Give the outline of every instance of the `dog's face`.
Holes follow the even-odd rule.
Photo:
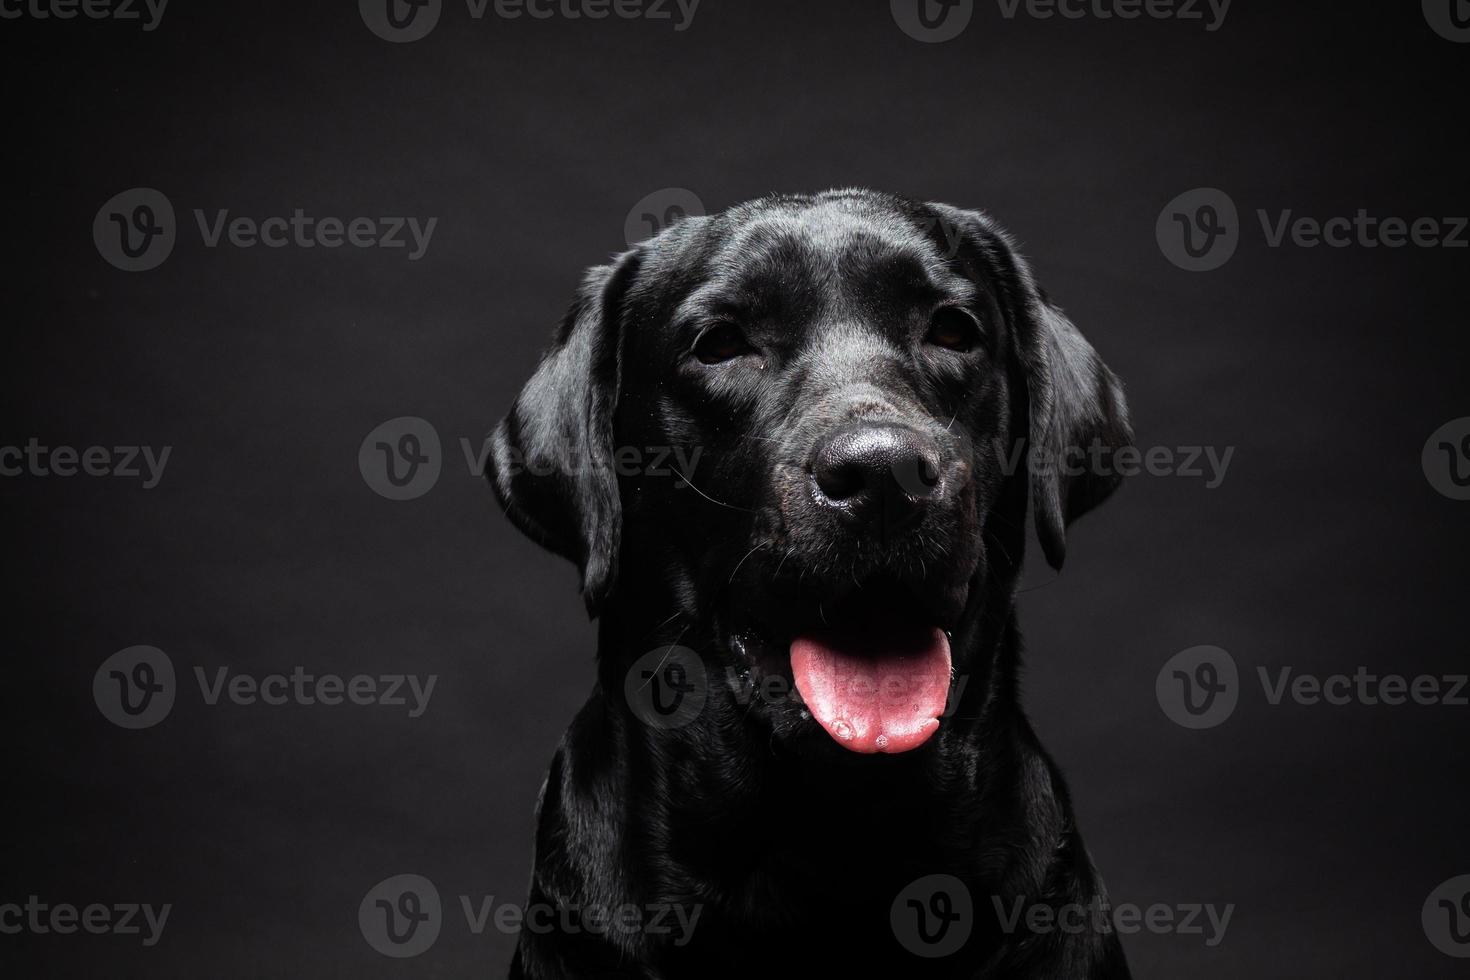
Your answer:
[[[1003,235],[981,215],[860,191],[765,200],[709,218],[687,219],[592,274],[542,365],[497,433],[492,478],[509,515],[535,539],[580,563],[589,608],[627,614],[633,634],[671,619],[705,659],[708,676],[762,685],[774,677],[793,684],[800,698],[754,698],[742,721],[863,753],[907,751],[925,743],[939,727],[954,673],[965,671],[987,581],[1015,579],[1028,496],[1048,560],[1060,566],[1066,524],[1113,490],[1112,468],[1086,465],[1130,441],[1118,383],[1072,326],[1045,298]]]

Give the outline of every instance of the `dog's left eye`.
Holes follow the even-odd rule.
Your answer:
[[[935,312],[926,339],[928,343],[958,352],[968,352],[980,342],[980,328],[974,317],[962,309],[955,307],[947,307]]]
[[[729,323],[723,323],[709,327],[700,334],[694,345],[693,352],[702,363],[709,365],[720,363],[755,352],[753,348],[739,327]]]

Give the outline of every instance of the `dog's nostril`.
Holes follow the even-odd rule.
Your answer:
[[[933,495],[940,481],[938,448],[933,441],[915,429],[891,424],[863,424],[840,429],[818,449],[813,465],[813,475],[818,489],[830,501],[845,505],[858,516],[883,515],[889,522],[911,516]]]
[[[862,467],[852,462],[824,461],[820,458],[814,470],[814,474],[818,487],[827,498],[836,501],[843,501],[862,491],[866,484],[866,476]]]
[[[893,476],[901,488],[912,495],[921,496],[933,490],[939,482],[939,473],[936,461],[926,454],[919,453],[895,460],[892,466]]]

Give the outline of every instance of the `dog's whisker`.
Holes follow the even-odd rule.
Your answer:
[[[776,568],[775,572],[772,576],[772,581],[779,579],[780,572],[786,561],[790,557],[794,554],[795,547],[793,546],[788,549]]]
[[[720,506],[746,513],[757,513],[754,510],[743,508],[717,500],[698,488],[682,473],[676,470],[675,473],[681,479],[692,489],[707,500]]]
[[[678,618],[683,612],[677,609],[673,614],[647,632],[644,637],[649,636],[654,634],[668,625]]]
[[[767,542],[761,542],[751,549],[745,555],[736,565],[727,584],[733,585],[736,576],[746,560],[757,551],[767,546]]]
[[[996,547],[1005,557],[1010,564],[1015,565],[1015,561],[1004,546],[999,539],[992,534],[986,534],[986,539]],[[1013,523],[1006,521],[1013,527],[1015,526]]]
[[[640,690],[647,688],[652,681],[661,674],[664,666],[682,638],[690,627],[686,625],[665,650],[658,664],[650,673]]]

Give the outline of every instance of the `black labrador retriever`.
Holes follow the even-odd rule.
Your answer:
[[[984,214],[859,190],[765,198],[710,217],[688,217],[589,274],[542,363],[496,431],[488,476],[511,521],[536,541],[578,564],[587,608],[599,621],[598,683],[556,751],[539,803],[535,864],[512,977],[703,978],[725,976],[1116,978],[1129,976],[1120,944],[1097,911],[1107,900],[1074,822],[1064,782],[1017,704],[1019,633],[1013,606],[1030,508],[1047,562],[1062,566],[1067,525],[1115,490],[1111,454],[1132,441],[1121,385],[1037,283],[1005,234]]]

